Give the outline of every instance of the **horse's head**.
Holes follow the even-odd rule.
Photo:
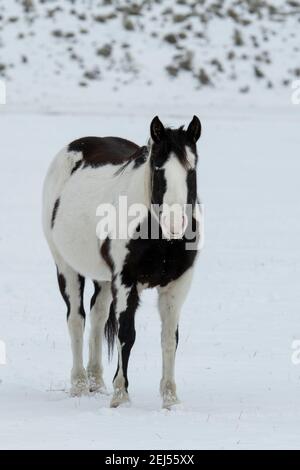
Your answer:
[[[158,214],[160,224],[165,237],[170,239],[175,238],[182,238],[188,225],[187,209],[195,206],[197,195],[197,179],[196,175],[197,159],[196,143],[200,136],[201,132],[201,124],[199,119],[195,115],[186,130],[183,129],[183,126],[178,129],[165,128],[157,116],[151,122],[150,162],[151,202],[156,207],[160,206],[160,210]]]

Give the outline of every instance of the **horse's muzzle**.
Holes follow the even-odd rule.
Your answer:
[[[186,214],[180,215],[181,216],[168,217],[164,215],[162,215],[161,220],[161,226],[164,236],[168,239],[179,239],[183,238],[185,232],[187,227],[188,221]]]

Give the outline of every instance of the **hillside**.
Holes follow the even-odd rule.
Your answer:
[[[17,0],[9,3],[0,0],[0,77],[6,79],[8,90],[8,106],[19,109],[52,111],[73,109],[96,110],[103,105],[108,112],[111,106],[120,107],[131,103],[141,107],[157,103],[173,104],[180,107],[181,100],[193,102],[200,97],[200,101],[223,103],[239,100],[243,94],[249,101],[274,100],[279,95],[283,96],[293,80],[300,76],[299,50],[300,2],[296,0],[282,1],[246,0],[229,1],[217,0],[146,0],[142,1],[106,0],[99,1]]]

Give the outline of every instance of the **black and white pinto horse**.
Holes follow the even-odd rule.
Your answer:
[[[175,356],[178,340],[178,325],[181,308],[190,287],[194,263],[199,249],[186,250],[185,232],[188,226],[194,223],[199,241],[201,237],[201,219],[194,214],[188,216],[185,210],[186,204],[197,205],[196,171],[197,157],[196,143],[201,133],[201,123],[195,115],[186,130],[165,128],[157,116],[150,125],[151,137],[146,147],[140,147],[134,143],[118,137],[88,137],[75,140],[58,154],[50,166],[44,183],[43,200],[43,226],[45,235],[56,264],[59,288],[67,307],[67,319],[73,355],[73,365],[71,373],[71,394],[78,395],[92,391],[105,391],[102,363],[102,340],[105,330],[111,347],[116,333],[118,352],[118,367],[113,381],[114,389],[111,406],[116,407],[129,400],[127,371],[130,352],[135,340],[135,314],[143,288],[156,287],[159,295],[159,309],[162,325],[161,341],[163,366],[160,389],[164,407],[169,408],[178,402],[174,374]],[[96,236],[97,208],[101,203],[110,203],[116,207],[120,195],[127,196],[128,204],[140,203],[147,207],[147,216],[135,223],[137,228],[154,220],[159,224],[159,238],[144,239],[132,236],[116,239],[109,236],[101,240]],[[93,280],[95,290],[91,300],[91,329],[89,343],[89,358],[87,370],[83,366],[83,338],[85,319],[83,298],[85,278]],[[172,219],[165,217],[163,210],[157,217],[151,209],[156,204],[166,207],[176,204],[182,209]]]

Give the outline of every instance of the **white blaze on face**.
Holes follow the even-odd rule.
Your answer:
[[[196,165],[196,156],[187,145],[185,148],[186,152],[186,156],[188,164],[190,168],[191,169],[195,169]]]
[[[169,158],[163,167],[165,173],[166,187],[166,191],[163,198],[163,207],[161,215],[161,225],[164,235],[168,238],[182,238],[187,226],[187,217],[186,213],[187,195],[188,190],[187,185],[187,171],[180,162],[176,155],[171,154]]]

